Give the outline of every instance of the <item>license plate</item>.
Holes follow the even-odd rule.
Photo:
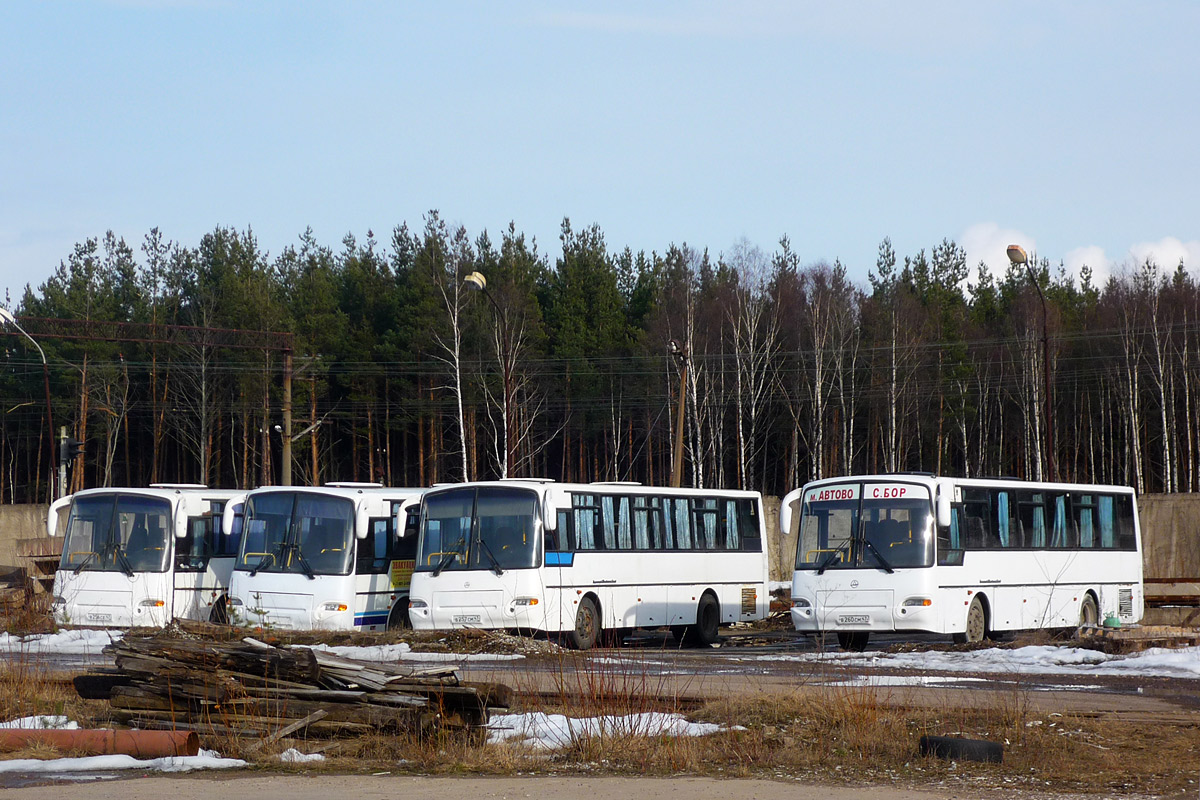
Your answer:
[[[101,613],[89,612],[86,616],[87,620],[93,622],[112,622],[112,615],[108,613]]]
[[[870,621],[868,615],[839,615],[837,619],[838,624],[866,624]]]
[[[452,622],[456,624],[481,624],[481,615],[475,614],[461,614],[452,616]]]

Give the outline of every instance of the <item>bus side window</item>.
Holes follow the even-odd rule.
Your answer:
[[[392,531],[392,517],[385,518],[371,518],[366,539],[357,541],[356,573],[361,574],[377,574],[386,572],[389,568],[392,555],[390,544],[393,538]]]

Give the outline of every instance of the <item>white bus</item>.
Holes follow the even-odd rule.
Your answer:
[[[236,625],[301,630],[349,630],[372,631],[408,626],[408,596],[417,536],[401,537],[412,507],[412,525],[422,490],[405,488],[385,489],[378,484],[331,483],[321,487],[263,487],[247,493],[226,513],[225,528],[230,529],[241,515],[244,531],[230,586],[231,619]]]
[[[761,496],[756,492],[660,488],[618,483],[574,484],[512,479],[435,488],[423,496],[417,564],[412,583],[411,618],[415,629],[485,628],[549,634],[565,633],[570,645],[582,650],[636,628],[668,627],[679,641],[706,645],[716,640],[719,625],[763,619],[768,611],[768,571]]]
[[[103,627],[163,626],[175,618],[221,621],[229,579],[236,553],[236,541],[220,536],[220,522],[225,504],[238,493],[188,484],[157,484],[147,488],[108,488],[84,490],[60,499],[50,506],[46,529],[51,537],[57,536],[60,510],[69,507],[60,564],[54,582],[52,614],[58,624]]]
[[[910,473],[836,478],[812,482],[782,499],[780,529],[789,533],[797,501],[799,524],[791,614],[796,630],[813,633],[835,632],[843,649],[863,650],[872,632],[925,632],[952,635],[957,642],[977,642],[1006,631],[1073,627],[1115,617],[1125,624],[1140,620],[1144,608],[1141,543],[1134,489],[1123,486],[945,478]]]

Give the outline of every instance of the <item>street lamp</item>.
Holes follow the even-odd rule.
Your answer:
[[[1017,244],[1010,244],[1007,249],[1008,258],[1014,266],[1024,266],[1028,277],[1037,292],[1042,308],[1042,324],[1043,374],[1044,381],[1043,394],[1043,407],[1045,422],[1046,479],[1051,482],[1056,479],[1050,372],[1048,336],[1048,311],[1045,296],[1025,250]]]
[[[50,464],[54,465],[54,431],[48,370],[48,363],[44,351],[40,345],[19,323],[14,315],[7,309],[0,306],[0,322],[14,327],[32,343],[40,354],[43,366],[44,388],[47,413],[47,419],[49,430]],[[56,497],[61,495],[65,490],[65,486],[60,486]]]
[[[502,477],[507,478],[515,463],[516,449],[515,393],[510,335],[507,314],[488,290],[486,278],[481,272],[473,271],[464,277],[464,284],[483,293],[494,309],[500,332],[500,358],[502,370],[505,449],[505,459],[502,465]]]
[[[685,412],[685,403],[689,360],[687,350],[674,340],[670,340],[669,349],[671,356],[678,362],[680,369],[680,387],[677,408],[677,417],[671,478],[671,486],[677,488],[681,486],[683,467],[683,451]]]

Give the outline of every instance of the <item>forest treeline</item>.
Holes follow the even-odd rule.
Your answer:
[[[372,481],[408,486],[499,476],[668,482],[683,359],[672,355],[672,343],[687,356],[684,485],[738,487],[780,494],[813,478],[853,472],[913,471],[1040,478],[1048,473],[1042,337],[1045,296],[1055,476],[1066,480],[1129,483],[1145,492],[1193,491],[1200,482],[1196,404],[1200,393],[1200,284],[1180,265],[1133,264],[1098,287],[1085,267],[1077,277],[1043,260],[995,279],[952,240],[901,258],[885,238],[865,286],[854,283],[841,263],[804,264],[786,237],[769,253],[743,240],[717,256],[682,244],[651,253],[609,248],[600,227],[561,226],[561,255],[552,260],[511,223],[495,242],[487,232],[473,236],[430,211],[419,231],[400,224],[387,239],[345,237],[337,248],[318,242],[310,230],[274,257],[261,249],[252,231],[218,227],[193,246],[169,241],[155,228],[134,246],[110,234],[79,243],[44,284],[26,290],[14,312],[18,317],[141,323],[141,330],[188,325],[183,336],[115,340],[38,337],[48,361],[54,423],[85,443],[84,455],[72,466],[70,488],[177,481],[246,488],[280,480],[283,353],[279,348],[234,347],[236,330],[291,333],[293,482]],[[41,358],[26,338],[8,328],[0,426],[0,495],[4,502],[45,502],[53,490]],[[482,292],[463,279],[475,271],[487,280]]]

